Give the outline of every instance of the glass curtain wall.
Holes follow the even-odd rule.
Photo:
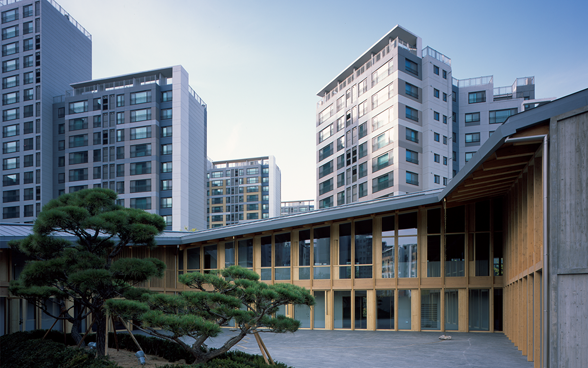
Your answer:
[[[398,277],[407,278],[417,278],[417,227],[418,219],[417,212],[399,214],[398,246]]]
[[[441,244],[441,209],[439,208],[427,210],[427,235],[428,233],[427,242],[427,277],[441,277],[441,264],[440,260]]]
[[[330,270],[330,253],[331,249],[330,242],[330,226],[312,229],[314,237],[313,242],[313,252],[314,260],[313,275],[314,279],[331,279]]]
[[[377,316],[377,329],[394,329],[394,290],[376,290]]]
[[[440,322],[441,302],[440,296],[441,296],[440,290],[421,290],[421,330],[440,330],[441,326]]]
[[[395,245],[395,216],[382,217],[382,274],[382,278],[395,278],[394,258],[395,259],[394,251]]]
[[[372,220],[366,220],[364,221],[359,221],[355,223],[355,278],[372,278],[373,272],[372,274],[373,255]]]
[[[314,317],[313,324],[313,328],[317,329],[318,328],[325,328],[325,318],[326,312],[325,314],[326,300],[326,291],[314,291],[314,295],[316,304],[314,306],[314,311],[313,315]]]
[[[398,330],[411,330],[411,290],[398,290]]]
[[[458,290],[451,290],[445,289],[445,330],[458,330],[459,324],[459,315]]]
[[[489,289],[471,289],[469,292],[469,331],[489,331]]]
[[[311,251],[310,230],[304,230],[299,232],[299,246],[298,251],[299,255],[298,264],[298,280],[310,280]]]
[[[261,267],[260,274],[261,280],[272,280],[271,273],[272,247],[271,236],[265,236],[261,238],[261,243],[260,247],[261,255]]]
[[[238,240],[238,265],[242,267],[252,269],[253,265],[253,239],[247,239],[243,240]]]
[[[275,235],[275,264],[274,262],[275,271],[274,280],[290,280],[291,250],[290,233],[281,234]]]
[[[351,223],[339,224],[339,279],[351,279]]]

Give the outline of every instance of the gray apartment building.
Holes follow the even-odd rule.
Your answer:
[[[52,164],[54,168],[53,197],[83,189],[100,187],[112,189],[118,193],[120,206],[139,208],[163,216],[170,230],[182,230],[186,228],[205,228],[206,220],[204,204],[206,197],[206,146],[207,106],[189,85],[188,73],[180,66],[165,68],[120,76],[74,83],[64,96],[55,97],[54,109],[53,160]]]
[[[81,25],[54,1],[6,0],[0,2],[2,39],[2,222],[32,222],[44,204],[53,198],[55,192],[53,178],[54,163],[52,153],[54,148],[53,131],[53,97],[62,94],[73,81],[92,79],[92,37]]]
[[[534,100],[534,77],[518,78],[512,86],[494,88],[492,76],[460,80],[453,77],[451,59],[430,47],[422,48],[421,38],[397,25],[318,92],[320,98],[316,108],[316,201],[319,209],[394,195],[443,188],[473,155],[495,129],[512,115],[545,102]]]
[[[314,200],[301,200],[297,201],[281,201],[281,209],[280,216],[284,216],[294,214],[304,213],[312,211],[315,209],[315,204]]]
[[[281,173],[274,156],[257,157],[219,161],[209,161],[208,176],[208,197],[207,201],[208,223],[207,228],[213,228],[235,224],[242,222],[271,218],[280,216],[281,194]]]

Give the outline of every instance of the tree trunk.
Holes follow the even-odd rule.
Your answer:
[[[77,345],[81,340],[82,338],[82,336],[78,330],[81,325],[80,320],[78,319],[74,319],[72,322],[71,336],[74,340]],[[85,344],[81,345],[84,346],[84,345]]]
[[[105,346],[106,340],[106,323],[107,323],[105,314],[101,311],[96,313],[96,319],[95,321],[97,326],[96,337],[96,347],[98,356],[105,356],[106,344]]]
[[[207,362],[212,359],[228,351],[245,337],[247,333],[247,331],[240,330],[242,331],[239,334],[231,338],[220,348],[209,352],[205,354],[201,354],[203,359],[203,362]],[[200,352],[199,348],[197,352]],[[196,356],[193,351],[193,355]],[[192,349],[195,350],[197,349]]]

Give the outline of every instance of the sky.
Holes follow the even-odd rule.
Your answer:
[[[517,77],[535,76],[536,98],[562,97],[588,87],[588,0],[534,1],[392,1],[250,0],[246,1],[232,0],[56,0],[62,7],[93,35],[93,78],[104,78],[181,64],[189,73],[190,85],[208,105],[208,155],[212,161],[274,155],[282,174],[282,201],[315,199],[316,183],[315,115],[318,92],[350,64],[397,24],[422,38],[422,47],[430,46],[452,59],[453,76],[459,79],[494,75],[494,87],[510,86]]]

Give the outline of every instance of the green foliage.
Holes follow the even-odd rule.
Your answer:
[[[114,363],[109,361],[105,358],[100,357],[96,358],[95,355],[82,349],[69,347],[60,342],[56,342],[60,337],[63,342],[63,335],[57,332],[44,340],[40,340],[46,331],[41,330],[30,332],[20,332],[0,337],[0,345],[2,348],[0,351],[0,360],[3,368],[51,368],[55,367],[66,368],[96,368],[119,367]]]
[[[274,365],[270,365],[266,364],[262,356],[249,354],[239,351],[231,351],[222,354],[206,363],[202,363],[191,365],[179,365],[171,364],[159,367],[161,368],[271,368],[289,368],[286,364],[278,362]]]

